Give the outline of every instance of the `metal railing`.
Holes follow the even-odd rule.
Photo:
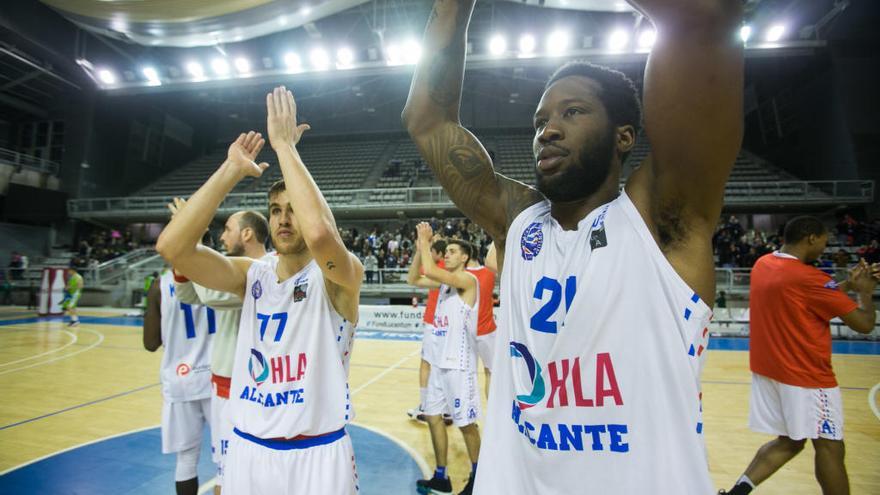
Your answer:
[[[874,198],[874,182],[870,180],[841,180],[837,181],[784,181],[762,182],[732,182],[727,184],[725,195],[725,204],[760,204],[871,203]],[[450,208],[454,206],[445,191],[440,187],[412,187],[408,188],[326,190],[322,192],[332,209],[378,210],[418,208]],[[133,218],[141,216],[163,215],[167,213],[166,205],[173,201],[174,195],[74,199],[68,201],[68,214],[73,217],[100,217]],[[267,205],[265,192],[229,194],[220,205],[218,213],[227,214],[243,209],[265,209]]]
[[[3,148],[0,148],[0,162],[14,166],[52,175],[57,175],[60,168],[58,163],[49,160]]]

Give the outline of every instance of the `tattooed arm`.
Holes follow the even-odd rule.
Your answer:
[[[464,69],[467,25],[474,5],[474,0],[436,0],[425,31],[422,56],[415,73],[402,119],[409,133],[423,156],[452,200],[463,213],[487,231],[501,245],[509,225],[515,216],[528,206],[542,199],[541,195],[531,187],[496,173],[487,152],[478,140],[459,123],[459,109]]]

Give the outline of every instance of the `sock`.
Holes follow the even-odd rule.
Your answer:
[[[427,392],[427,388],[423,387],[421,388],[420,389],[420,398],[419,409],[423,411],[424,410]]]
[[[446,479],[446,467],[444,466],[438,466],[435,470],[434,476],[435,478]]]
[[[737,481],[736,483],[729,493],[731,495],[749,495],[755,487],[754,483],[745,475],[742,475]]]
[[[76,322],[78,322],[78,317],[77,315],[73,315],[72,317],[71,315],[71,321]]]

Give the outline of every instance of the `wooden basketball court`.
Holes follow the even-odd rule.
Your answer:
[[[158,379],[161,350],[153,354],[142,349],[140,320],[123,316],[123,310],[81,310],[82,323],[78,329],[68,329],[60,319],[38,321],[33,313],[20,308],[0,308],[0,427],[0,472],[5,473],[18,466],[92,441],[159,425],[162,400]],[[351,388],[357,416],[355,424],[385,435],[409,452],[426,475],[433,466],[433,454],[426,426],[408,419],[404,411],[418,404],[419,341],[386,338],[358,338],[351,366]],[[717,488],[729,488],[759,447],[770,438],[747,429],[750,378],[747,351],[713,350],[708,354],[703,397],[705,431],[712,475]],[[880,346],[876,342],[857,347],[862,354],[835,354],[834,363],[844,400],[848,470],[853,494],[880,494],[880,420],[869,405],[869,392],[880,380]],[[813,475],[812,447],[807,447],[804,452],[758,489],[756,494],[820,494]],[[463,486],[470,468],[460,433],[450,427],[450,471],[457,491]],[[396,469],[390,464],[381,476],[395,477]]]

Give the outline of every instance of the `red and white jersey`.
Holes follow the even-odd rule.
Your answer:
[[[438,300],[434,317],[434,334],[440,347],[440,352],[435,365],[443,369],[476,370],[476,337],[480,299],[479,294],[479,282],[473,274],[466,272],[474,278],[477,285],[476,297],[473,307],[466,304],[459,294],[456,288],[445,285],[440,285]]]
[[[489,334],[496,330],[496,325],[493,313],[493,294],[495,283],[495,273],[485,266],[467,267],[468,271],[476,276],[480,284],[479,293],[479,302],[480,306],[479,310],[478,321],[477,336],[481,336]]]
[[[595,492],[609,495],[657,492],[658,487],[668,487],[677,494],[707,495],[715,492],[710,479],[702,429],[700,375],[705,355],[711,310],[678,275],[658,247],[636,207],[624,192],[617,199],[594,210],[579,222],[577,230],[565,231],[551,215],[548,200],[531,206],[517,216],[508,231],[502,277],[500,313],[487,417],[474,493],[479,495]]]
[[[172,271],[168,270],[159,279],[161,295],[160,309],[161,319],[161,336],[164,349],[160,371],[163,396],[166,402],[177,402],[197,400],[211,397],[211,384],[210,355],[211,338],[217,329],[214,311],[206,306],[185,304],[179,301],[175,294],[175,284]]]
[[[248,271],[245,297],[243,303],[227,412],[234,426],[244,432],[259,438],[290,438],[302,435],[319,435],[338,430],[346,425],[353,417],[348,385],[348,367],[353,341],[354,325],[343,318],[332,306],[321,270],[313,259],[299,272],[279,284],[274,266],[264,262],[254,262]]]

